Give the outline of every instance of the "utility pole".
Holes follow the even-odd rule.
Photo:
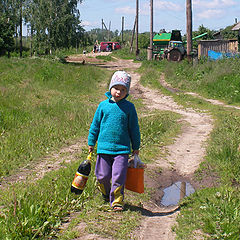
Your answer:
[[[111,21],[109,25],[109,31],[107,28],[103,20],[102,18],[102,32],[103,40],[104,42],[105,38],[103,35],[103,26],[108,34],[108,41],[109,39],[109,34]]]
[[[139,0],[136,0],[136,56],[139,55],[138,39],[138,19],[139,5]]]
[[[108,41],[110,41],[110,32],[111,24],[111,20],[109,23],[108,38]]]
[[[103,18],[102,21],[102,41],[104,41],[103,30]]]
[[[123,44],[123,39],[124,25],[124,17],[122,17],[122,28],[121,41]]]
[[[190,0],[186,0],[186,9],[187,25],[187,57],[190,62],[192,59],[192,54],[191,56],[192,50],[192,1]]]
[[[148,49],[148,60],[152,60],[153,54],[153,0],[150,0],[150,45]]]

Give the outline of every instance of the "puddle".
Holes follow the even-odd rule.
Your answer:
[[[161,203],[164,207],[165,206],[177,205],[180,200],[189,195],[195,192],[195,191],[191,184],[187,182],[177,182],[175,183],[169,187],[166,188],[162,191],[164,191],[164,195],[161,201]]]

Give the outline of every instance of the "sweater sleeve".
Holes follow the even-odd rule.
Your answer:
[[[129,130],[131,141],[133,151],[134,150],[138,150],[140,147],[140,133],[138,119],[137,113],[135,108],[133,104],[132,110],[129,115]]]
[[[95,146],[96,142],[97,141],[100,129],[100,125],[102,117],[102,114],[101,105],[99,105],[96,111],[92,122],[89,130],[88,141],[88,145],[91,146]]]

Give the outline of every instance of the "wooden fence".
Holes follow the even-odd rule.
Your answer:
[[[208,50],[212,50],[217,52],[226,53],[237,53],[238,51],[238,41],[236,40],[202,40],[198,42],[198,58],[205,56],[207,57],[208,55]]]

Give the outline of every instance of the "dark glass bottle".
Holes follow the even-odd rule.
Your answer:
[[[80,195],[83,191],[86,185],[88,178],[89,175],[91,171],[91,153],[90,153],[87,158],[87,160],[85,160],[80,164],[76,173],[73,181],[71,187],[71,192],[76,193],[74,194]]]

